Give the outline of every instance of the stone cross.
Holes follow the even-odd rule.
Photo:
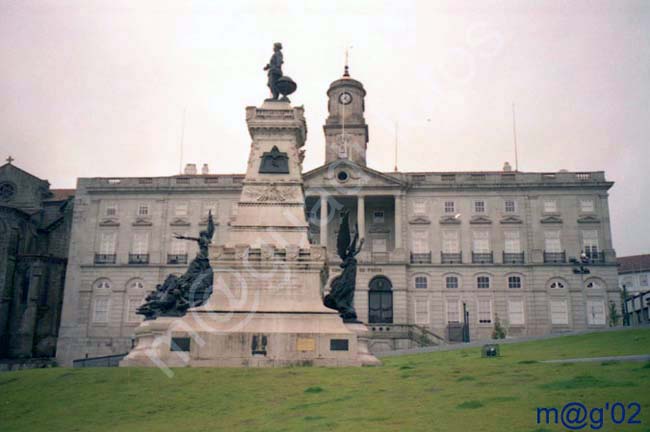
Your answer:
[[[6,160],[10,165],[15,159],[10,155]]]

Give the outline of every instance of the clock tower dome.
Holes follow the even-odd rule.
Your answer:
[[[343,77],[331,83],[327,92],[328,98],[328,107],[329,115],[324,126],[326,146],[325,164],[341,159],[350,160],[362,166],[366,166],[366,154],[368,139],[368,128],[364,116],[365,105],[364,100],[366,93],[362,83],[350,77],[347,65]]]

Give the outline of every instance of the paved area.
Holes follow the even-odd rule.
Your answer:
[[[509,338],[498,340],[489,339],[464,343],[457,343],[408,349],[389,351],[374,353],[376,357],[387,357],[422,353],[435,352],[450,351],[483,346],[485,344],[491,343],[506,344],[549,339],[571,335],[579,335],[593,333],[597,333],[617,331],[626,331],[642,329],[650,329],[650,326],[644,325],[645,326],[627,327],[618,327],[595,330],[581,330],[541,336],[531,336],[515,338]]]
[[[611,361],[632,362],[639,362],[650,361],[650,354],[646,354],[644,355],[613,356],[587,358],[565,359],[551,360],[541,361],[541,363],[570,363],[593,362],[607,362]]]

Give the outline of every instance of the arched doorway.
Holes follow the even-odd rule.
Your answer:
[[[368,303],[368,322],[380,324],[381,323],[393,323],[393,300],[392,285],[389,279],[383,276],[377,276],[371,280],[369,284]]]

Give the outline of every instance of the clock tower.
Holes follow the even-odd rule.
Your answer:
[[[329,115],[324,126],[326,146],[325,164],[342,159],[350,160],[362,166],[366,166],[366,154],[368,139],[368,128],[364,116],[365,105],[364,100],[366,93],[362,83],[350,77],[347,65],[342,78],[332,82],[327,92],[328,98],[328,107]]]

